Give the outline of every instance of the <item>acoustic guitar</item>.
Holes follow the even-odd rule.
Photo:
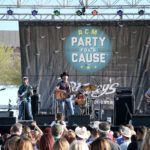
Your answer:
[[[61,100],[66,99],[69,95],[69,93],[62,91],[55,91],[55,97],[57,100]]]

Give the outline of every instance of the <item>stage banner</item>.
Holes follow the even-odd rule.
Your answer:
[[[88,103],[94,103],[94,109],[97,110],[101,109],[108,110],[113,110],[114,106],[114,101],[115,91],[118,86],[124,88],[128,87],[132,89],[132,94],[134,98],[135,111],[147,111],[144,110],[146,103],[144,98],[144,94],[150,85],[150,70],[149,72],[150,64],[150,26],[149,28],[150,21],[143,21],[93,21],[54,21],[46,22],[42,21],[36,22],[28,21],[19,22],[21,53],[22,75],[28,76],[32,85],[38,87],[36,91],[40,94],[41,104],[41,109],[45,109],[51,112],[54,107],[54,89],[56,85],[60,80],[60,74],[64,72],[70,73],[69,79],[73,88],[77,91],[83,85],[85,88],[88,99]]]

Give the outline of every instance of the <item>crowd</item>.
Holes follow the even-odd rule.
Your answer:
[[[34,128],[34,130],[27,126],[23,126],[22,124],[18,123],[11,126],[10,130],[10,134],[5,134],[1,136],[2,140],[1,150],[149,150],[150,144],[150,131],[145,126],[141,126],[137,128],[135,133],[134,127],[130,124],[123,126],[125,125],[120,126],[118,131],[111,131],[111,127],[110,123],[106,122],[100,122],[96,121],[94,124],[87,128],[85,126],[81,127],[77,126],[74,130],[68,129],[64,120],[62,113],[58,113],[55,121],[54,121],[47,127],[42,131],[35,122],[30,123]]]

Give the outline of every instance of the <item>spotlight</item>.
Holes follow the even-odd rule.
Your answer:
[[[117,13],[120,17],[121,16],[123,15],[123,12],[124,11],[121,10],[117,11]]]
[[[7,12],[8,15],[13,15],[13,11],[9,9]]]
[[[92,15],[97,15],[99,13],[95,10],[93,10],[92,13]]]
[[[35,17],[38,13],[38,11],[34,10],[32,12],[33,17],[34,15]]]
[[[75,12],[77,13],[76,14],[79,16],[83,15],[81,14],[83,13],[79,10]]]
[[[137,13],[140,15],[144,15],[144,10],[141,10]]]
[[[59,16],[60,15],[60,11],[56,10],[54,12],[55,16]]]

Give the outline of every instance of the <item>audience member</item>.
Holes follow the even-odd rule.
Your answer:
[[[22,136],[30,139],[31,141],[32,139],[32,135],[30,127],[26,126],[23,128]]]
[[[99,137],[99,133],[97,128],[92,128],[91,130],[91,134],[90,138],[87,138],[89,139],[85,142],[88,144],[91,144],[93,141]]]
[[[83,141],[79,140],[75,140],[70,146],[69,150],[89,150],[89,148],[87,144]]]
[[[117,142],[119,145],[123,143],[124,141],[124,139],[122,135],[122,128],[126,126],[123,125],[120,125],[119,129],[120,137],[117,138]]]
[[[79,125],[77,128],[76,126],[75,132],[77,139],[77,140],[81,140],[85,142],[86,142],[86,141],[88,138],[89,137],[86,127],[81,127],[80,129]]]
[[[131,142],[131,130],[127,127],[123,127],[122,130],[122,135],[124,139],[124,141],[120,146],[122,150],[127,150],[128,146]]]
[[[76,141],[76,136],[74,131],[70,129],[69,129],[66,135],[65,136],[65,137],[69,143],[70,145],[75,139]]]
[[[17,123],[13,125],[12,125],[10,129],[10,131],[11,137],[10,135],[9,139],[15,136],[19,136],[19,138],[22,133],[22,124],[18,123]]]
[[[54,124],[56,125],[52,126],[52,134],[56,142],[60,137],[61,139],[63,132],[63,127],[59,124]]]
[[[117,143],[117,139],[120,137],[120,133],[117,131],[115,131],[113,135],[113,140],[116,144]]]
[[[59,139],[58,139],[55,143],[53,147],[53,150],[69,150],[69,146],[70,146],[67,140],[65,139],[67,138],[61,138]]]
[[[109,138],[110,128],[110,124],[106,122],[103,122],[99,124],[99,127],[100,137],[106,139],[110,145],[111,149],[112,150],[121,150],[120,146],[116,143],[115,143]]]
[[[2,136],[2,141],[1,150],[4,150],[4,147],[5,143],[7,140],[11,135],[7,133],[3,135]]]
[[[15,136],[11,137],[11,139],[6,141],[5,145],[3,146],[3,150],[16,150],[17,146],[16,143],[17,145],[17,141],[21,138],[18,136]]]
[[[92,142],[90,146],[91,148],[91,150],[111,150],[111,149],[110,145],[106,139],[99,137],[101,138],[98,138]]]
[[[50,128],[46,128],[44,131],[44,133],[41,138],[40,141],[40,150],[52,150],[53,148],[53,144],[54,146],[55,141],[51,133],[51,129]]]
[[[150,148],[150,130],[148,130],[143,140],[142,146],[141,150],[149,150]]]
[[[136,137],[137,140],[132,142],[133,143],[130,143],[127,150],[141,150],[143,140],[146,134],[147,130],[148,129],[144,126],[141,126],[137,128],[137,132]]]
[[[58,124],[62,125],[65,129],[66,128],[66,124],[64,120],[64,116],[63,113],[59,112],[58,114],[57,112],[56,120],[52,122],[50,126],[52,127],[53,125]]]
[[[131,131],[131,136],[134,135],[136,135],[136,133],[134,129],[134,126],[132,124],[128,124],[126,125]]]
[[[16,143],[16,149],[14,150],[33,150],[33,147],[31,141],[27,138],[23,137],[19,139]]]

